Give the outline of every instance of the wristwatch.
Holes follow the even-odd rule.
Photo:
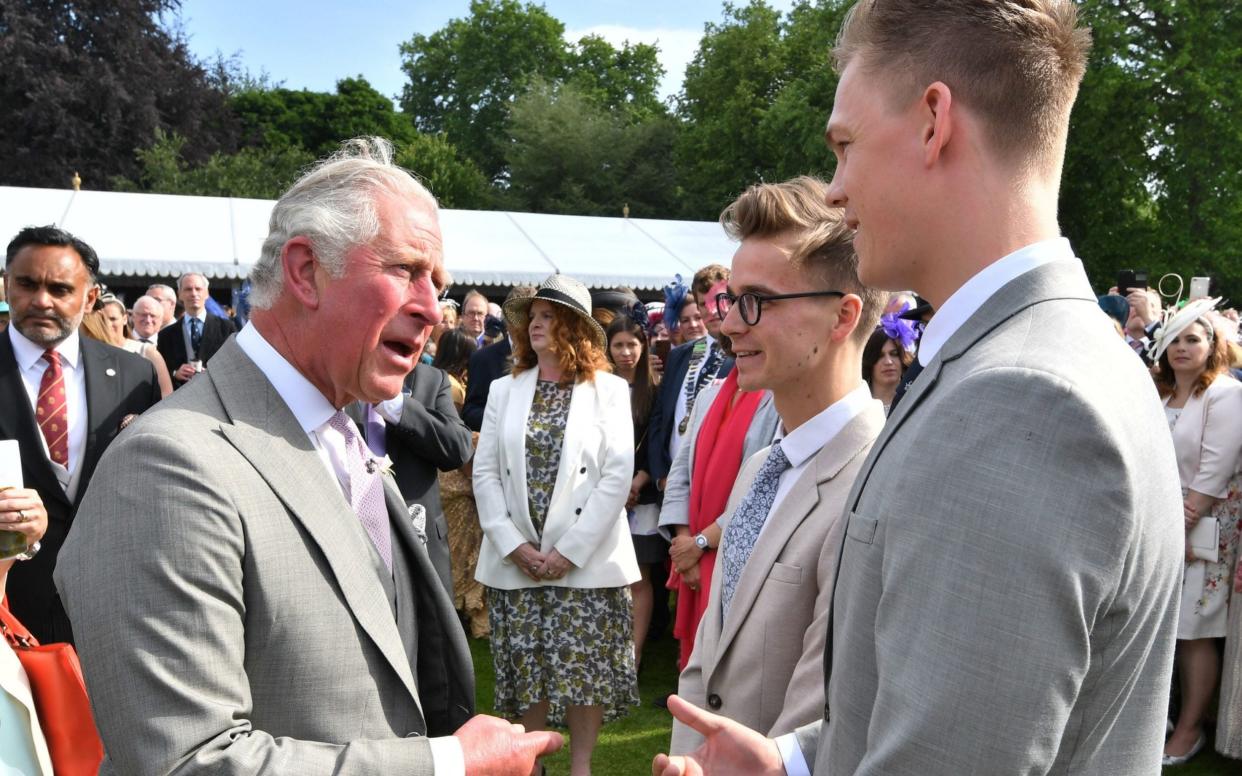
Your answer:
[[[694,535],[693,540],[696,546],[702,551],[707,551],[711,548],[706,537],[701,533]]]

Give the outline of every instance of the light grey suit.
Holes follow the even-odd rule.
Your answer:
[[[873,400],[811,459],[788,493],[769,516],[739,579],[728,619],[721,618],[721,584],[713,583],[691,656],[679,679],[678,695],[768,735],[781,735],[823,715],[822,671],[829,610],[843,530],[842,508],[867,454],[886,420],[881,402]],[[768,455],[766,447],[748,459],[733,488],[721,527],[726,527]],[[674,719],[670,754],[688,753],[702,743],[702,735]],[[717,552],[714,580],[722,580],[723,552]]]
[[[1063,260],[1034,269],[1004,286],[948,340],[889,419],[851,495],[828,650],[832,663],[827,693],[830,722],[800,728],[797,740],[816,774],[956,776],[963,774],[1078,774],[1138,776],[1159,774],[1183,552],[1180,490],[1168,429],[1150,378],[1101,313],[1079,264]]]
[[[463,632],[392,483],[386,483],[394,550],[394,575],[388,575],[364,530],[294,416],[252,361],[232,339],[215,356],[208,371],[145,415],[120,437],[101,462],[55,573],[75,629],[87,684],[108,755],[102,772],[130,774],[430,774],[434,766],[426,735],[447,735],[472,714],[473,674]]]

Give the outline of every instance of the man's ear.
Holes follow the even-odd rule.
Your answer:
[[[320,266],[310,240],[302,236],[296,236],[287,241],[282,248],[281,259],[284,288],[306,309],[318,309],[320,292],[316,277],[316,273]]]
[[[930,167],[937,163],[951,139],[953,131],[953,122],[951,113],[952,95],[948,86],[938,80],[927,87],[919,101],[918,108],[923,120],[921,141],[925,165]]]
[[[830,340],[835,343],[840,343],[850,338],[857,327],[861,317],[862,307],[862,300],[857,294],[846,294],[841,300],[835,317],[832,321],[832,328],[830,334]]]
[[[86,295],[84,308],[84,312],[91,312],[94,308],[100,293],[98,284],[94,283],[89,288]]]

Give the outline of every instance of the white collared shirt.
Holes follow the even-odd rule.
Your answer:
[[[200,356],[193,347],[190,332],[190,326],[189,322],[191,318],[197,318],[203,325],[203,330],[205,334],[205,325],[208,314],[205,306],[200,310],[198,314],[192,316],[187,313],[183,315],[180,323],[188,361],[202,360]]]
[[[248,323],[236,337],[237,344],[267,378],[276,392],[289,408],[299,425],[314,445],[328,472],[336,478],[348,501],[349,490],[344,437],[329,426],[328,422],[337,410],[313,384],[268,343],[255,327]],[[465,775],[464,756],[459,739],[453,736],[428,738],[437,774]]]
[[[1077,261],[1067,238],[1058,237],[1029,245],[994,262],[972,277],[948,298],[936,311],[920,339],[918,357],[920,364],[926,366],[933,360],[943,346],[962,325],[1005,285],[1027,272],[1056,261]]]
[[[54,348],[61,360],[66,393],[66,407],[68,418],[68,466],[64,467],[51,461],[46,441],[42,433],[38,434],[40,445],[62,488],[71,502],[75,498],[84,454],[88,425],[85,369],[82,361],[79,335],[76,330]],[[46,349],[24,337],[13,324],[8,330],[15,357],[30,403],[32,416],[37,406],[40,384],[49,363],[42,357]]]
[[[831,443],[844,428],[873,401],[869,388],[861,379],[856,388],[793,430],[785,432],[778,428],[775,439],[781,442],[782,449],[790,463],[790,467],[782,473],[769,515],[776,512],[794,485],[809,465],[814,456]],[[760,536],[769,521],[765,517]]]

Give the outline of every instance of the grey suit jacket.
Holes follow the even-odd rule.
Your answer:
[[[1028,272],[1003,287],[949,339],[890,417],[851,493],[830,634],[829,721],[798,730],[799,743],[817,774],[939,775],[982,774],[1081,774],[1131,776],[1159,773],[1183,559],[1181,497],[1169,433],[1151,379],[1099,310],[1080,264],[1058,261]]]
[[[433,763],[426,735],[448,734],[472,712],[473,676],[467,646],[455,614],[404,514],[404,503],[389,484],[387,496],[394,534],[396,581],[377,572],[378,556],[335,481],[287,406],[233,340],[218,351],[209,371],[145,415],[118,439],[101,461],[55,574],[77,634],[84,673],[107,754],[103,774],[317,774],[432,773]]]
[[[823,716],[822,669],[828,617],[844,525],[842,515],[847,494],[886,418],[881,403],[874,400],[814,456],[765,525],[738,582],[728,620],[721,618],[721,584],[713,583],[689,662],[679,678],[679,696],[771,736],[782,735]],[[749,458],[733,488],[721,527],[727,525],[767,457],[767,447]],[[696,731],[674,719],[670,753],[681,754],[695,749],[704,740]],[[723,552],[717,552],[714,580],[722,580]]]

